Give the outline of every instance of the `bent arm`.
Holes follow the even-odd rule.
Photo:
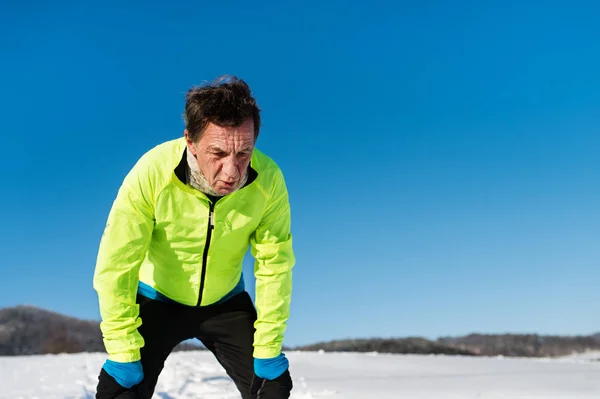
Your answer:
[[[154,223],[153,208],[148,184],[142,184],[146,177],[140,176],[138,170],[134,169],[126,177],[111,208],[99,248],[93,282],[94,288],[98,294],[100,314],[102,320],[100,325],[105,346],[111,360],[119,362],[132,362],[140,359],[140,348],[145,344],[137,329],[142,323],[139,317],[139,306],[135,303],[139,278],[139,269],[145,257],[151,239]]]
[[[255,324],[254,353],[254,358],[271,358],[280,354],[289,317],[292,291],[292,269],[295,263],[295,257],[292,246],[291,223],[291,215],[288,194],[282,172],[278,170],[264,216],[251,239],[251,253],[255,259],[254,272],[256,279],[256,305],[258,317]]]

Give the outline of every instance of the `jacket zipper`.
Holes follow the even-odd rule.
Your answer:
[[[207,265],[207,257],[211,239],[212,231],[214,228],[214,210],[215,204],[210,200],[209,213],[209,222],[208,224],[206,241],[204,249],[203,256],[201,275],[201,279],[198,299],[197,306],[200,306],[202,300],[202,296],[204,288]]]

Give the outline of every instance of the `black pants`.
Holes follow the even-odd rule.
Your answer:
[[[254,377],[253,364],[253,351],[254,325],[257,315],[251,299],[247,292],[242,292],[224,303],[200,308],[191,307],[151,300],[138,295],[142,324],[138,330],[146,343],[141,349],[141,360],[144,373],[144,381],[130,389],[124,388],[102,369],[99,376],[96,399],[151,399],[165,361],[175,346],[188,339],[197,338],[211,351],[238,388],[243,399],[263,398],[268,399],[287,399],[292,386],[289,371],[276,380],[261,383]],[[256,392],[261,385],[260,395]]]

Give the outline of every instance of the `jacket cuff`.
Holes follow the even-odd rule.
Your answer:
[[[255,346],[253,354],[254,358],[261,359],[267,359],[274,358],[280,355],[281,353],[281,346],[277,345],[275,346]]]
[[[134,362],[141,360],[140,352],[139,350],[135,350],[130,352],[119,353],[109,354],[109,355],[108,359],[115,362],[125,363]]]

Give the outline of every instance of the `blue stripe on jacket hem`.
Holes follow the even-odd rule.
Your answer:
[[[146,284],[139,280],[138,289],[138,294],[150,299],[171,303],[182,304],[170,298],[159,292],[147,284]],[[245,291],[245,284],[244,279],[242,274],[239,281],[235,287],[228,293],[218,301],[213,304],[219,304],[224,302],[236,295],[237,295]]]

